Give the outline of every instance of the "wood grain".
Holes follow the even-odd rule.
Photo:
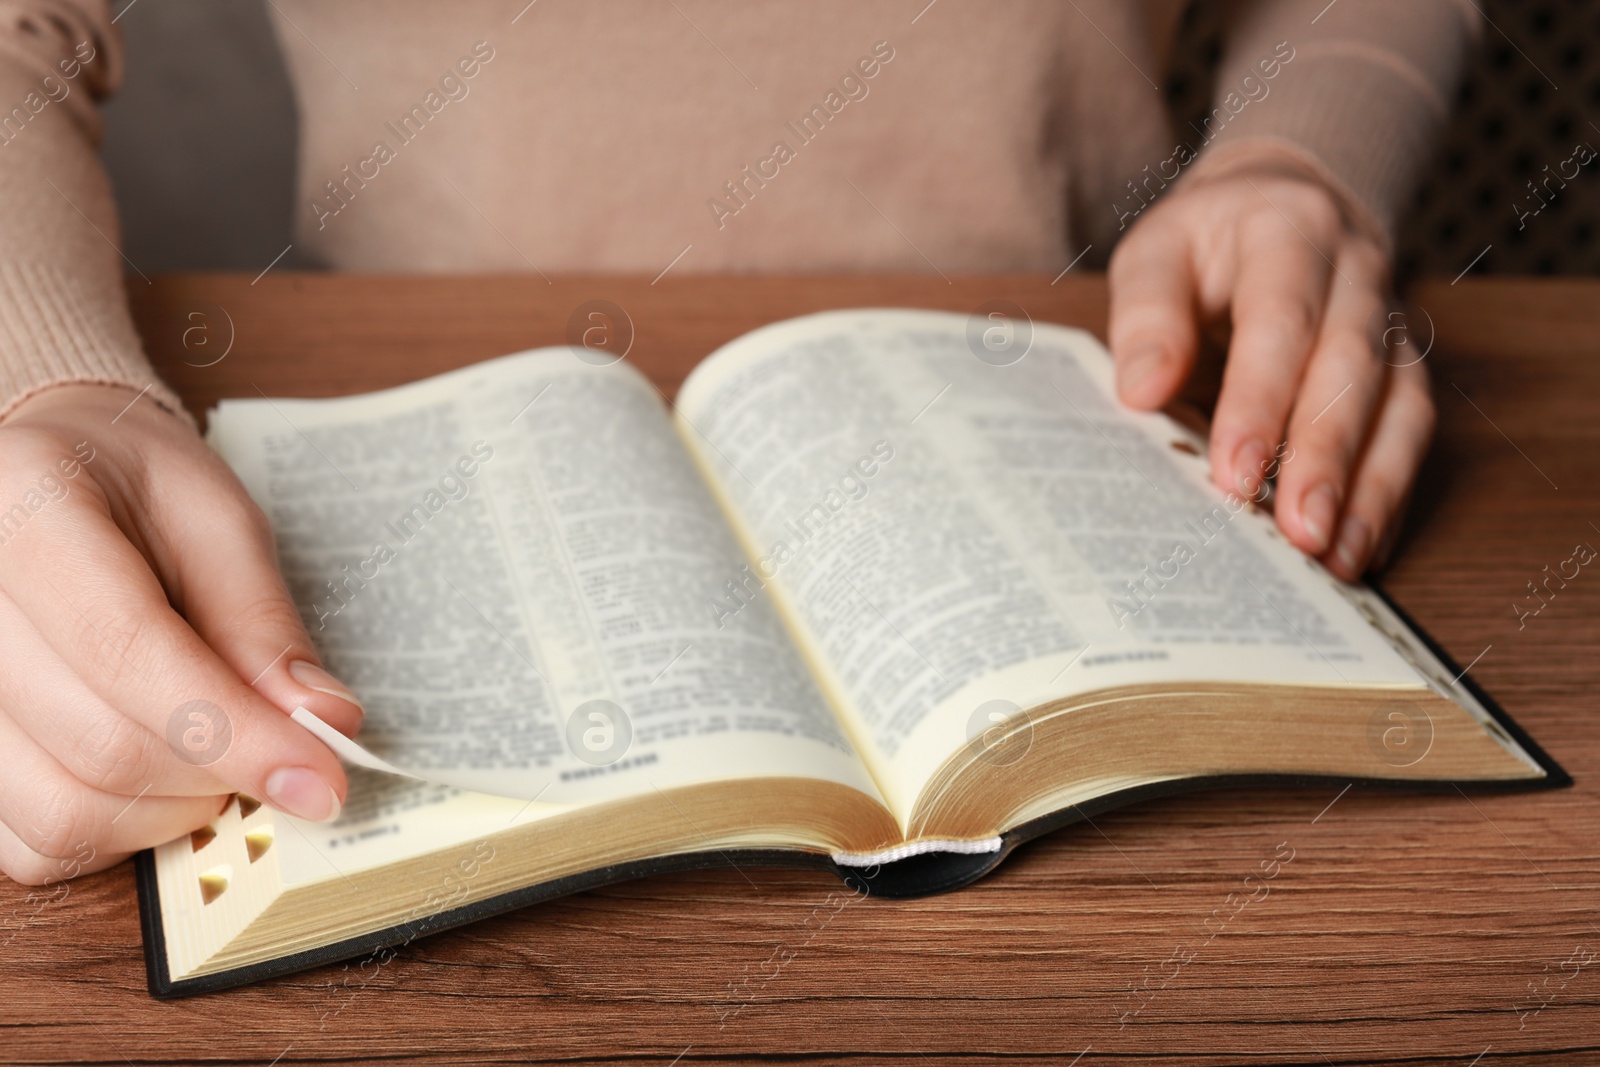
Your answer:
[[[1434,374],[1441,429],[1387,587],[1462,663],[1480,657],[1473,673],[1577,779],[1569,791],[1488,798],[1398,796],[1324,790],[1227,792],[1140,805],[1036,842],[984,883],[953,895],[908,902],[841,901],[830,877],[789,870],[714,871],[651,879],[572,897],[414,943],[384,966],[331,967],[215,996],[162,1004],[146,998],[131,873],[117,868],[47,895],[0,883],[0,1061],[33,1063],[360,1062],[740,1062],[761,1057],[828,1065],[875,1053],[896,1062],[1103,1063],[1141,1055],[1163,1063],[1551,1063],[1600,1058],[1600,723],[1595,714],[1600,578],[1584,572],[1521,630],[1511,606],[1545,564],[1567,559],[1577,541],[1600,541],[1599,283],[1466,280],[1418,286],[1407,325]],[[158,365],[198,412],[224,395],[330,395],[382,387],[524,347],[566,342],[569,316],[586,299],[609,299],[628,311],[637,337],[629,356],[669,393],[712,347],[771,320],[835,306],[904,305],[971,311],[988,298],[1013,299],[1035,318],[1104,329],[1104,280],[867,278],[581,279],[271,276],[180,276],[134,286],[137,317]],[[1244,881],[1283,842],[1295,852],[1263,898],[1233,913]],[[1142,1000],[1128,990],[1155,974]]]

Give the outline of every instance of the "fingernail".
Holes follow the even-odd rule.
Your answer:
[[[312,690],[330,695],[355,705],[359,710],[362,706],[358,698],[347,688],[324,669],[308,661],[294,660],[288,666],[289,673],[294,680]]]
[[[1325,482],[1313,489],[1303,498],[1301,506],[1301,521],[1306,531],[1313,540],[1312,553],[1318,555],[1326,551],[1329,545],[1329,533],[1337,516],[1338,504],[1337,492],[1331,484]]]
[[[1349,516],[1342,525],[1340,535],[1335,548],[1336,555],[1354,578],[1362,573],[1372,539],[1372,530],[1365,521],[1355,516]]]
[[[338,817],[341,807],[337,794],[330,785],[314,772],[306,768],[288,767],[275,770],[264,781],[264,792],[275,807],[295,817],[314,822],[330,822]]]
[[[1136,391],[1145,380],[1159,367],[1163,360],[1163,352],[1159,345],[1145,345],[1134,350],[1125,358],[1117,361],[1118,392],[1125,396]]]
[[[1235,467],[1236,485],[1240,493],[1249,499],[1262,500],[1265,496],[1263,486],[1266,470],[1270,460],[1270,454],[1264,443],[1259,439],[1251,439],[1236,450]]]

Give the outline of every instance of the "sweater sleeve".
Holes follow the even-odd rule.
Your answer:
[[[1338,193],[1356,226],[1391,249],[1397,216],[1416,186],[1448,111],[1464,63],[1480,32],[1480,16],[1470,0],[1249,0],[1234,7],[1225,54],[1217,73],[1215,105],[1199,133],[1207,141],[1193,170],[1213,175],[1264,157],[1312,171]]]
[[[95,152],[101,127],[97,104],[117,87],[121,73],[121,41],[105,0],[0,0],[0,418],[24,399],[50,386],[69,383],[105,383],[128,387],[187,419],[179,400],[157,378],[145,358],[127,306],[116,216],[108,181]]]

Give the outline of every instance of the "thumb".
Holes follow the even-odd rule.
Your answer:
[[[223,488],[228,500],[208,499],[209,522],[172,524],[167,533],[176,572],[169,587],[177,590],[180,610],[192,628],[240,678],[287,715],[302,706],[349,737],[359,730],[364,713],[357,697],[324,668],[281,576],[267,519],[235,482]],[[218,487],[207,485],[213,495]]]

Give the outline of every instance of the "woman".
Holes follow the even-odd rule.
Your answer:
[[[412,2],[276,0],[271,5],[301,107],[299,244],[340,270],[1049,272],[1110,261],[1112,342],[1122,400],[1141,409],[1166,404],[1191,368],[1202,322],[1228,317],[1233,334],[1210,446],[1216,482],[1227,490],[1256,477],[1285,438],[1297,457],[1280,475],[1275,518],[1287,538],[1346,578],[1358,577],[1391,537],[1434,420],[1422,366],[1391,367],[1381,358],[1394,215],[1412,188],[1477,24],[1469,0],[1285,0],[1235,4],[1213,112],[1195,128],[1171,131],[1157,85],[1181,10],[1180,0],[1016,0],[1005,5],[958,0],[747,4],[738,0]],[[309,820],[335,817],[347,785],[331,753],[285,717],[298,704],[352,733],[362,717],[354,697],[322,668],[283,585],[263,518],[142,359],[125,304],[113,206],[94,152],[98,102],[117,85],[122,55],[101,0],[17,0],[0,26],[0,618],[0,742],[11,761],[0,781],[0,871],[33,884],[96,869],[207,822],[235,789]],[[167,737],[174,710],[198,700],[223,708],[233,735],[223,758],[200,767]]]

